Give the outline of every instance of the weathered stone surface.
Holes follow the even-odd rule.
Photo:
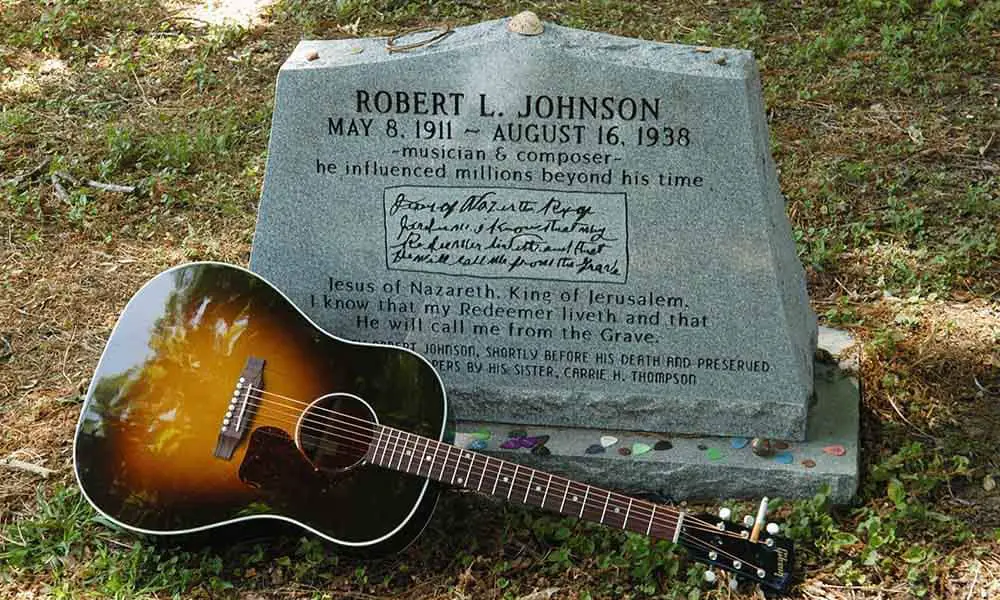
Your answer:
[[[485,449],[496,456],[545,471],[609,489],[651,494],[670,500],[768,497],[797,498],[811,497],[828,485],[831,502],[848,503],[858,488],[860,388],[855,377],[830,363],[816,363],[816,401],[811,413],[808,441],[792,443],[780,453],[792,455],[791,463],[784,464],[775,457],[763,458],[754,454],[748,445],[734,447],[729,437],[671,437],[669,449],[622,457],[616,452],[596,454],[585,451],[609,431],[601,429],[561,428],[532,428],[528,435],[550,435],[547,446],[552,453],[542,458],[523,451],[497,452],[497,443]],[[636,443],[654,445],[663,437],[640,433],[614,431],[621,445],[631,446]],[[459,422],[457,442],[463,444],[465,430],[481,427],[501,429],[504,425]],[[833,456],[823,451],[830,445],[843,446],[843,456]]]
[[[302,42],[279,73],[268,164],[250,267],[276,283],[321,326],[346,338],[406,345],[428,356],[442,374],[456,417],[484,421],[804,439],[817,334],[770,153],[757,69],[749,52],[653,43],[547,25],[541,35],[527,37],[508,31],[502,19],[459,29],[433,45],[405,53],[388,53],[378,39]]]

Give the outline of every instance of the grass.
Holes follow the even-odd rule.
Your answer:
[[[117,313],[138,284],[166,266],[194,258],[247,262],[263,168],[276,70],[299,38],[383,35],[399,28],[444,21],[463,24],[515,13],[528,5],[425,2],[282,0],[252,26],[206,25],[157,0],[86,0],[0,0],[0,399],[0,453],[57,469],[49,480],[7,470],[0,482],[0,597],[26,597],[538,598],[545,597],[731,597],[730,591],[700,586],[701,568],[668,544],[497,504],[474,496],[447,494],[428,532],[408,551],[384,561],[366,562],[333,553],[312,539],[285,539],[271,545],[192,550],[157,545],[107,527],[82,500],[70,475],[69,446],[82,392]],[[1000,382],[1000,80],[1000,1],[857,0],[840,2],[614,2],[587,0],[530,4],[546,21],[653,40],[752,48],[760,64],[775,157],[814,307],[824,323],[850,330],[863,344],[863,485],[853,505],[833,507],[824,496],[783,504],[779,512],[801,551],[803,576],[794,593],[801,598],[918,597],[959,598],[1000,596],[1000,528],[998,386]],[[92,180],[137,187],[134,193],[109,192],[72,183]]]

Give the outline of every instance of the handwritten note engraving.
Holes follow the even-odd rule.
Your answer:
[[[387,267],[391,270],[416,271],[485,278],[516,278],[611,283],[626,283],[628,270],[627,200],[625,193],[574,192],[517,188],[422,186],[396,186],[384,189],[385,241]]]

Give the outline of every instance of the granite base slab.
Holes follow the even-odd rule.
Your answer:
[[[810,497],[827,485],[834,503],[848,503],[858,488],[860,386],[855,376],[832,362],[817,360],[814,371],[816,400],[810,411],[807,442],[778,443],[775,456],[765,458],[753,453],[748,439],[728,437],[685,437],[636,432],[543,426],[539,427],[460,420],[456,425],[456,445],[471,447],[498,457],[598,486],[639,494],[651,494],[669,500],[772,497],[793,498]],[[544,442],[545,451],[529,448],[505,449],[500,446],[522,436]],[[603,437],[617,439],[599,453],[595,453]]]

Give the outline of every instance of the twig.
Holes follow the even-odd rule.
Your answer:
[[[8,183],[13,185],[15,189],[19,188],[22,183],[32,178],[44,169],[50,163],[50,158],[47,157],[25,174],[13,178],[9,180],[5,180],[4,183]]]
[[[151,105],[151,104],[146,94],[144,89],[139,80],[135,70],[130,68],[130,71],[133,77],[142,96],[144,102],[147,106]]]
[[[129,186],[105,183],[92,180],[87,180],[85,185],[105,191],[114,192],[126,193],[126,194],[135,192],[137,186]]]
[[[61,179],[68,181],[75,186],[79,186],[79,180],[78,180],[66,171],[57,171],[53,173]]]
[[[15,469],[30,472],[46,478],[57,471],[50,469],[31,463],[12,458],[4,458],[0,460],[0,465],[6,466]]]
[[[915,425],[903,415],[903,414],[892,398],[887,396],[887,399],[895,411],[904,422],[914,429],[919,433],[928,439],[937,442],[937,438],[927,433],[920,428]]]
[[[61,184],[57,175],[53,173],[50,178],[52,184],[56,195],[59,200],[63,202],[69,202],[69,195],[66,191]]]
[[[972,583],[969,588],[966,596],[966,600],[969,600],[972,596],[974,590],[978,581],[980,573],[979,563],[977,561],[977,567],[975,570],[975,576]]]

